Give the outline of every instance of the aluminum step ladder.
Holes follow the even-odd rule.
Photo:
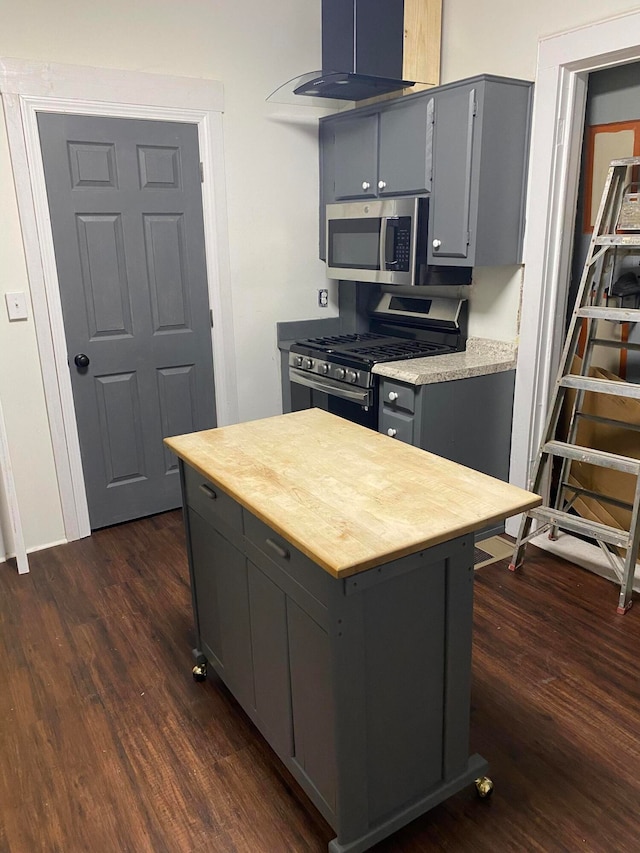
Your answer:
[[[640,169],[640,156],[611,161],[572,315],[567,334],[543,439],[537,458],[532,466],[529,489],[543,497],[542,506],[523,515],[510,568],[515,571],[522,563],[527,542],[548,528],[553,539],[559,529],[593,538],[606,554],[621,586],[617,612],[623,615],[631,606],[634,575],[640,537],[640,459],[577,445],[578,425],[584,420],[640,431],[640,426],[617,420],[597,416],[584,410],[586,392],[640,399],[640,384],[596,378],[588,376],[594,347],[598,345],[640,351],[640,344],[598,337],[598,321],[640,323],[640,312],[637,308],[609,307],[608,302],[616,274],[636,255],[640,265],[640,197],[637,174]],[[570,483],[571,466],[575,461],[634,475],[636,480],[633,502],[627,502]],[[592,498],[631,511],[629,530],[585,519],[571,511],[579,497]],[[568,414],[567,441],[557,441],[556,433],[563,406]],[[581,341],[585,343],[580,375],[570,373]],[[555,499],[550,501],[554,460],[560,471]],[[618,552],[619,548],[626,552],[623,559]],[[531,532],[534,520],[540,524]]]

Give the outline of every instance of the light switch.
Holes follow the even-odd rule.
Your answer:
[[[24,292],[14,292],[5,294],[8,316],[10,321],[23,320],[28,318],[26,296]]]

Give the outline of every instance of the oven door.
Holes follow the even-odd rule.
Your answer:
[[[292,412],[314,407],[325,409],[331,413],[377,431],[378,417],[377,385],[367,389],[348,386],[290,367],[289,374],[291,385],[291,394]]]

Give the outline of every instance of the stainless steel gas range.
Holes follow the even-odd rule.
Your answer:
[[[384,292],[370,311],[368,332],[314,338],[298,341],[291,346],[289,354],[289,378],[291,383],[306,386],[312,393],[312,404],[373,429],[377,429],[378,415],[378,380],[372,369],[376,363],[439,355],[464,350],[466,343],[467,299],[438,295],[402,295]]]

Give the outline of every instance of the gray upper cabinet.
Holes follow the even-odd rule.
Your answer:
[[[368,115],[336,123],[334,130],[335,160],[335,199],[354,197],[373,197],[377,195],[378,115]]]
[[[475,120],[476,89],[472,87],[460,87],[441,93],[436,102],[437,125],[434,129],[434,157],[435,163],[434,190],[430,213],[429,232],[429,263],[439,263],[444,258],[457,264],[464,263],[469,256],[472,167]]]
[[[380,196],[410,193],[425,193],[431,190],[432,154],[431,138],[433,130],[434,99],[429,96],[397,103],[379,114],[379,162],[377,192]],[[398,157],[397,151],[403,151],[402,156]]]
[[[334,121],[332,143],[335,147],[335,189],[333,195],[335,200],[428,192],[431,184],[431,153],[430,138],[433,119],[433,98],[397,102],[387,109]]]
[[[495,266],[520,263],[521,257],[532,91],[531,82],[483,75],[320,120],[320,258],[324,258],[325,204],[337,200],[412,194],[430,194],[428,263],[444,266]]]
[[[428,263],[443,265],[495,266],[519,263],[521,258],[532,89],[532,84],[522,81],[487,77],[448,86],[436,91],[433,148],[433,177],[429,227]]]

